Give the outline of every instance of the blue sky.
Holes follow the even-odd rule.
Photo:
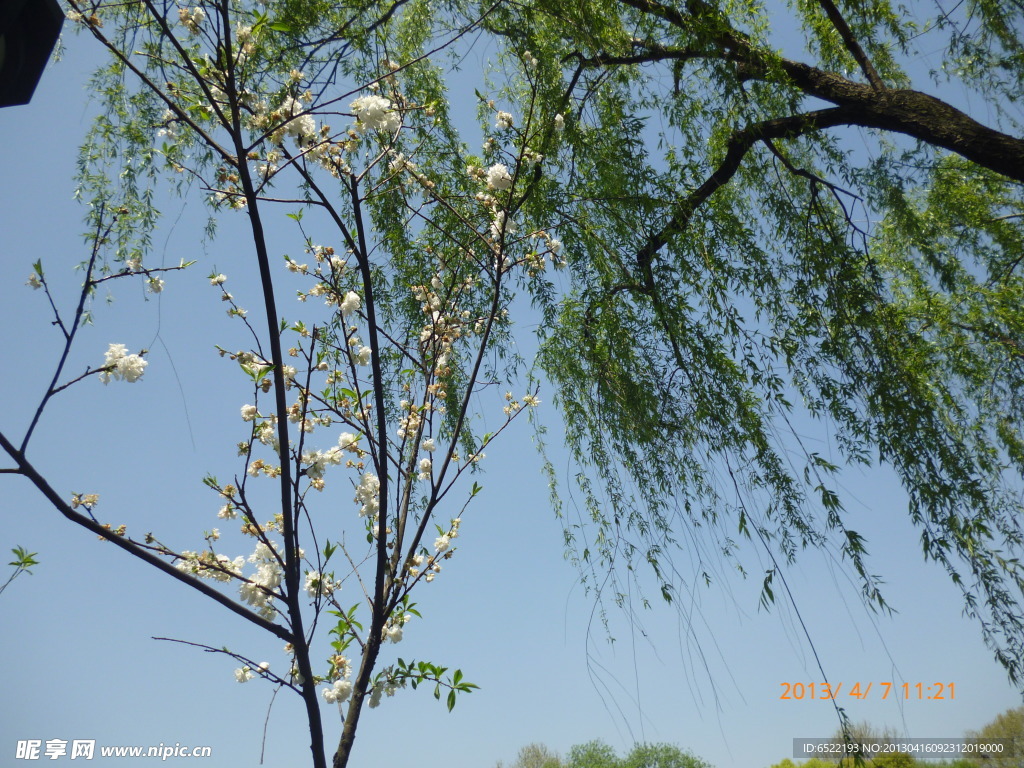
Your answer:
[[[457,666],[482,689],[461,700],[451,715],[427,693],[405,691],[364,716],[352,765],[374,768],[415,761],[428,768],[487,768],[532,741],[560,750],[599,737],[623,752],[634,740],[671,741],[721,768],[766,767],[790,755],[792,738],[831,735],[838,722],[828,701],[780,701],[784,683],[822,681],[794,612],[780,599],[771,613],[758,609],[762,555],[751,550],[751,579],[726,578],[710,588],[697,586],[680,614],[656,602],[636,626],[611,613],[612,644],[563,552],[561,526],[552,514],[528,424],[521,420],[487,452],[484,492],[465,515],[458,554],[418,597],[425,619],[408,626],[401,654]],[[280,643],[237,621],[222,609],[60,518],[26,482],[4,474],[2,552],[18,544],[38,553],[42,564],[1,595],[0,655],[7,705],[0,727],[0,756],[9,765],[21,739],[96,739],[102,745],[175,743],[213,746],[212,766],[256,765],[264,747],[267,766],[308,765],[303,713],[296,698],[281,694],[272,706],[264,745],[260,744],[273,689],[257,680],[239,686],[230,659],[152,637],[170,637],[234,649],[282,669],[286,664]],[[243,437],[238,411],[248,392],[211,347],[245,344],[206,277],[212,270],[226,272],[241,303],[257,315],[255,281],[246,278],[244,214],[226,219],[216,241],[202,239],[203,208],[195,196],[186,201],[168,199],[149,265],[199,259],[193,270],[169,275],[164,293],[153,298],[139,286],[120,285],[114,304],[96,303],[96,324],[83,330],[70,371],[97,364],[111,341],[151,350],[148,372],[139,384],[83,382],[53,402],[30,453],[62,493],[99,492],[99,514],[136,532],[152,530],[173,546],[197,548],[202,530],[216,525],[217,498],[199,482],[206,472],[231,474],[233,444]],[[820,555],[808,552],[786,576],[831,683],[955,683],[954,701],[882,700],[877,686],[865,701],[841,697],[849,716],[916,737],[955,737],[1021,702],[982,643],[978,627],[963,616],[959,594],[939,569],[925,565],[897,483],[884,471],[844,475],[851,526],[867,537],[875,572],[883,574],[894,619],[866,613],[848,576]],[[5,201],[0,213],[0,347],[14,366],[4,380],[0,428],[18,435],[50,376],[60,346],[44,296],[23,285],[38,257],[68,308],[78,280],[70,268],[84,258],[82,211],[71,198],[76,151],[92,110],[83,85],[97,54],[90,40],[70,37],[65,61],[50,67],[31,106],[0,110],[0,140],[6,148]],[[292,230],[277,226],[271,234],[284,250],[298,251]],[[325,704],[329,742],[339,729]],[[544,413],[556,441],[558,421],[549,407]]]

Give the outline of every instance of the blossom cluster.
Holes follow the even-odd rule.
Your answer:
[[[341,585],[328,574],[324,574],[318,571],[309,571],[306,575],[304,589],[310,597],[330,597]]]
[[[385,678],[375,683],[370,692],[368,703],[368,708],[375,708],[379,706],[383,695],[391,697],[395,694],[398,689],[405,688],[405,680],[398,681]]]
[[[185,30],[194,35],[199,33],[201,24],[205,20],[206,14],[202,8],[198,7],[191,8],[193,9],[183,8],[178,9],[180,23],[187,29]]]
[[[342,703],[350,697],[353,686],[349,680],[345,679],[338,679],[328,688],[324,690],[322,694],[324,699],[329,703]]]
[[[257,569],[240,587],[240,595],[244,601],[258,610],[259,614],[267,618],[272,618],[277,611],[273,604],[277,589],[282,584],[283,574],[280,563],[281,558],[275,547],[259,540],[253,553],[248,559],[249,563],[256,565]]]
[[[255,671],[249,664],[235,670],[234,675],[237,682],[244,683],[253,678],[256,674],[268,672],[270,666],[268,662],[260,662]]]
[[[397,616],[392,616],[387,622],[382,630],[382,639],[389,642],[397,644],[403,639],[403,626],[412,619],[411,613],[404,613]]]
[[[309,114],[301,101],[292,97],[287,97],[279,109],[281,117],[286,120],[283,127],[285,135],[292,136],[300,146],[313,142],[317,129],[316,120]]]
[[[361,133],[370,130],[378,130],[393,133],[401,126],[401,115],[394,110],[392,102],[387,98],[374,94],[355,99],[350,105],[356,117],[357,123],[356,130]]]
[[[99,378],[104,384],[109,383],[110,379],[122,380],[132,383],[139,380],[143,375],[149,363],[138,354],[128,354],[125,344],[117,344],[111,343],[105,354],[105,360]]]
[[[226,556],[209,551],[197,552],[187,550],[180,553],[180,558],[176,566],[178,570],[199,578],[210,579],[223,582],[227,582],[242,576],[245,560],[244,556],[239,556],[232,560]]]
[[[71,507],[76,510],[80,505],[90,509],[98,503],[99,499],[99,494],[84,494],[76,493],[72,495]]]

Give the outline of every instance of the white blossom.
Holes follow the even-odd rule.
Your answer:
[[[495,217],[491,224],[490,229],[492,236],[499,239],[503,233],[507,234],[511,234],[515,232],[517,228],[515,221],[509,218],[507,214],[503,209],[496,212]]]
[[[353,313],[359,310],[361,305],[361,298],[355,291],[348,291],[339,306],[342,313],[343,317],[348,317]]]
[[[307,593],[310,597],[315,597],[320,596],[325,597],[330,595],[334,592],[338,585],[327,576],[322,574],[318,571],[311,571],[306,574],[305,586],[304,587]]]
[[[513,117],[509,112],[499,111],[496,116],[496,127],[500,130],[506,130],[512,127],[513,123]]]
[[[280,108],[280,112],[289,117],[293,117],[303,112],[304,110],[304,104],[299,100],[291,97],[287,97]]]
[[[307,143],[316,133],[316,122],[311,115],[305,113],[305,106],[301,101],[292,97],[287,97],[278,111],[287,119],[283,132],[294,137],[299,144]]]
[[[283,580],[283,575],[274,550],[262,541],[257,543],[253,554],[248,558],[249,562],[257,565],[256,573],[248,577],[248,581],[244,582],[240,587],[240,596],[246,602],[259,610],[260,615],[267,617],[273,616],[277,610],[272,606],[273,596],[273,591],[279,587]]]
[[[368,703],[368,708],[375,708],[379,706],[383,692],[383,686],[376,684],[371,691]]]
[[[192,34],[197,34],[199,31],[199,26],[205,18],[206,14],[202,8],[197,7],[190,10],[186,8],[179,9],[179,19],[184,27]]]
[[[506,165],[502,164],[495,164],[490,167],[487,172],[487,185],[490,189],[499,190],[504,190],[509,189],[512,185],[512,177]]]
[[[253,421],[258,415],[258,410],[257,406],[248,404],[241,407],[241,417],[245,422]]]
[[[329,703],[340,703],[346,701],[350,696],[352,689],[352,683],[346,680],[336,680],[331,687],[323,691],[323,698]]]
[[[105,356],[104,368],[109,368],[100,374],[100,379],[104,384],[109,383],[110,379],[124,380],[130,383],[137,381],[143,374],[148,362],[139,355],[135,354],[127,355],[127,347],[122,344],[110,344]]]
[[[364,517],[368,515],[375,516],[379,507],[379,497],[380,483],[378,477],[371,473],[366,473],[361,476],[360,481],[356,491],[355,501],[362,502],[362,506],[360,510],[360,516]]]
[[[286,133],[294,137],[298,144],[311,143],[311,141],[316,134],[317,128],[315,119],[310,114],[304,114],[295,118],[288,123],[286,127]]]
[[[419,473],[418,478],[421,480],[429,479],[432,466],[431,458],[424,458],[419,461]]]
[[[235,670],[234,675],[237,682],[242,683],[246,682],[254,677],[250,666],[245,666]]]
[[[533,168],[538,163],[542,161],[544,156],[540,153],[533,150],[528,147],[523,151],[523,163],[529,168]]]
[[[302,459],[308,466],[306,473],[310,478],[315,479],[321,478],[327,466],[340,464],[342,452],[339,448],[335,447],[325,451],[310,451],[303,453]]]
[[[376,95],[368,95],[354,100],[350,105],[357,119],[357,129],[361,132],[368,130],[381,130],[393,132],[399,128],[401,121],[400,115],[392,109],[392,103],[386,98]]]

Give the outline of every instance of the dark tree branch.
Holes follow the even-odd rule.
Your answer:
[[[374,402],[377,431],[376,448],[371,440],[371,455],[377,469],[379,481],[379,505],[377,517],[377,534],[374,588],[371,600],[371,619],[360,667],[355,679],[338,747],[332,762],[333,768],[346,768],[351,752],[363,705],[382,642],[382,633],[387,616],[385,610],[386,583],[389,579],[386,569],[388,560],[387,543],[388,507],[389,503],[388,444],[384,390],[377,324],[373,276],[370,264],[357,177],[352,175],[349,180],[349,190],[355,224],[359,268],[364,291],[364,300],[371,350],[371,366],[374,385]]]
[[[140,559],[193,588],[254,624],[287,642],[294,643],[295,638],[287,629],[254,613],[236,601],[203,582],[179,570],[168,562],[128,539],[113,534],[111,530],[87,516],[75,511],[45,479],[19,449],[0,431],[0,445],[17,465],[17,473],[27,478],[50,502],[63,516]]]
[[[709,51],[708,58],[731,59],[738,62],[738,75],[743,79],[768,79],[779,67],[789,79],[789,83],[808,95],[851,110],[845,124],[897,132],[956,153],[981,166],[1019,182],[1024,182],[1024,140],[985,126],[951,105],[925,93],[908,89],[893,90],[879,89],[878,84],[865,85],[810,65],[787,59],[778,59],[757,47],[747,36],[733,28],[714,7],[703,0],[690,0],[686,3],[687,13],[653,0],[619,0],[624,4],[658,17],[685,32],[689,32],[698,16],[702,24],[710,26],[710,39],[720,50]],[[695,51],[685,48],[673,50],[647,44],[652,60],[694,58]]]
[[[843,106],[829,109],[761,122],[735,132],[729,140],[725,157],[714,172],[698,187],[677,204],[669,221],[661,230],[650,236],[637,255],[637,262],[643,274],[648,271],[655,254],[673,237],[686,230],[694,213],[719,189],[730,181],[737,171],[747,153],[757,142],[769,139],[789,138],[819,129],[846,124],[850,121],[851,110]]]
[[[797,87],[806,93],[851,110],[851,118],[847,124],[901,133],[929,144],[952,151],[981,166],[1019,182],[1024,182],[1024,140],[985,126],[949,104],[925,93],[908,89],[877,91],[870,86],[857,83],[799,62],[782,60],[783,69]]]
[[[274,372],[273,383],[275,409],[278,415],[277,431],[280,454],[280,497],[284,553],[284,600],[294,640],[295,661],[302,679],[300,689],[308,720],[311,756],[314,768],[326,768],[321,713],[302,616],[302,593],[296,508],[292,499],[293,482],[288,453],[290,444],[288,420],[282,416],[288,412],[282,347],[273,278],[255,184],[247,160],[238,83],[234,66],[227,66],[225,84],[229,113],[225,122],[238,159],[235,163],[246,200],[248,215],[264,298],[268,338]],[[219,7],[226,61],[233,62],[232,18],[228,3],[223,0]]]
[[[845,46],[857,62],[873,89],[880,91],[885,91],[886,87],[863,49],[860,45],[839,9],[831,0],[818,0],[819,4],[824,10],[830,21],[841,37]]]

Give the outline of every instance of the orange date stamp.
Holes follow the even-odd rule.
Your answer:
[[[888,699],[941,701],[955,699],[955,682],[911,683],[900,683],[873,681],[867,682],[858,682],[851,684],[842,683],[788,682],[779,683],[782,689],[779,700],[837,700],[843,698],[863,700],[873,697],[882,700]]]

